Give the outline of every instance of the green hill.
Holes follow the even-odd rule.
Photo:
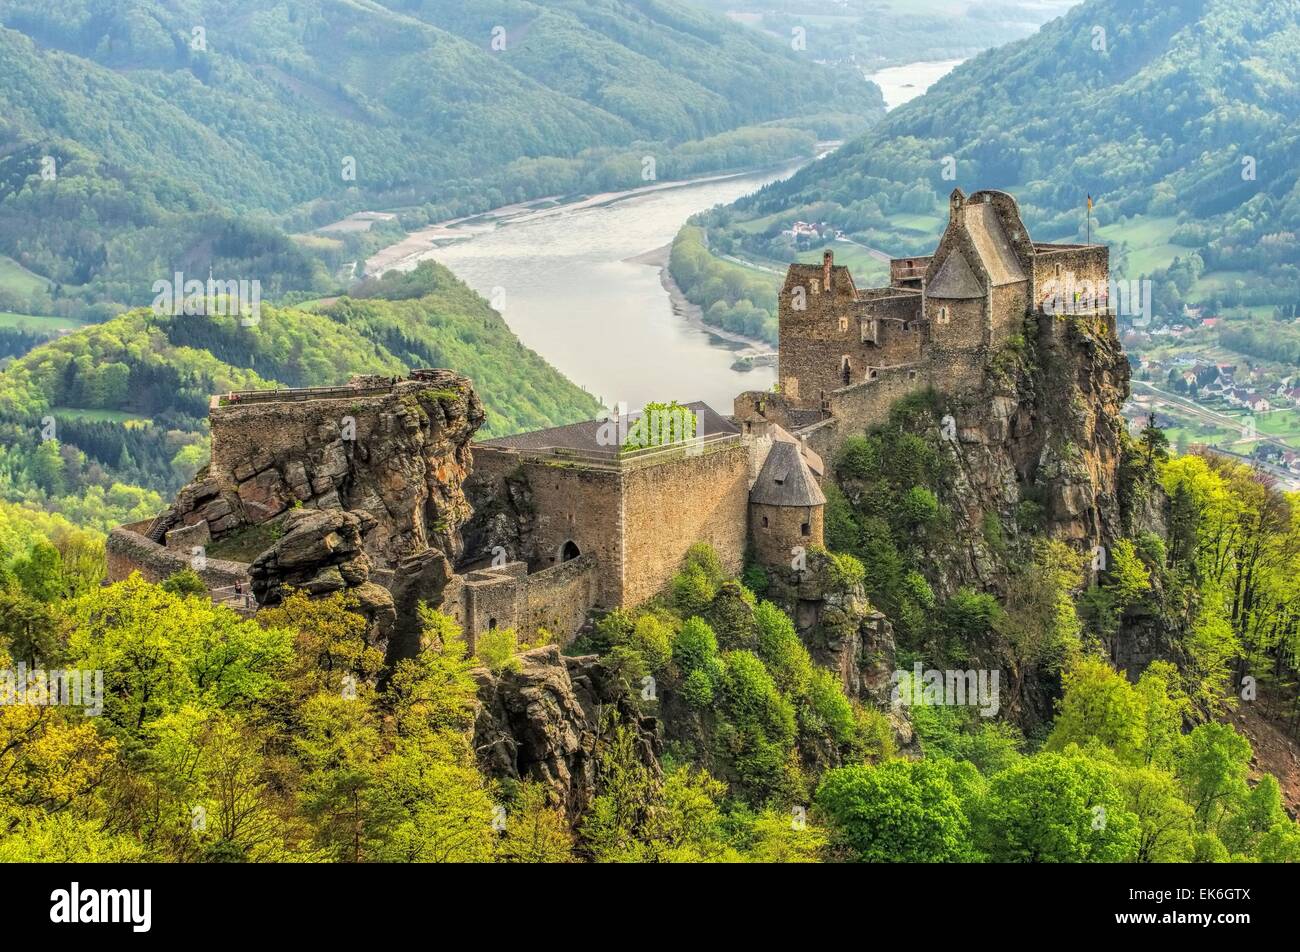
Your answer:
[[[339,384],[355,373],[400,374],[415,366],[449,366],[472,377],[488,411],[484,435],[500,435],[595,417],[600,404],[521,344],[494,310],[443,267],[427,261],[411,276],[360,288],[363,298],[345,298],[310,309],[262,306],[258,324],[245,328],[236,318],[211,315],[160,315],[142,308],[40,345],[0,373],[0,499],[43,505],[99,527],[124,518],[140,504],[140,490],[170,493],[191,476],[206,456],[209,395],[233,389]],[[116,487],[128,496],[125,507],[104,499]],[[398,301],[375,296],[391,293]]]
[[[659,179],[810,153],[816,139],[856,133],[883,113],[879,91],[851,70],[822,66],[775,40],[675,0],[485,0],[472,5],[440,0],[344,3],[333,0],[199,0],[166,6],[134,0],[109,5],[85,0],[0,0],[0,252],[55,283],[52,299],[145,304],[152,281],[179,268],[261,280],[268,297],[289,289],[325,289],[336,269],[364,250],[363,239],[291,241],[284,232],[306,231],[364,207],[401,208],[407,226],[532,197],[643,183],[644,157],[653,157]],[[5,300],[0,282],[0,310],[48,314],[45,300]],[[690,148],[721,136],[717,150]]]
[[[793,251],[818,252],[819,243],[793,245],[781,232],[797,219],[826,223],[862,243],[900,255],[929,252],[940,230],[947,194],[953,187],[1006,189],[1014,193],[1037,240],[1083,240],[1087,194],[1096,201],[1092,235],[1116,242],[1111,264],[1118,278],[1154,277],[1157,314],[1173,314],[1195,297],[1202,274],[1245,270],[1254,280],[1215,294],[1218,305],[1294,304],[1300,294],[1296,232],[1300,220],[1300,63],[1300,3],[1285,0],[1089,0],[1027,39],[983,54],[963,65],[861,137],[795,176],[708,218],[712,248],[757,259],[788,260]]]

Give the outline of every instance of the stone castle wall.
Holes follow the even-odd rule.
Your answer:
[[[739,572],[745,553],[750,450],[741,440],[703,446],[697,455],[684,448],[656,461],[584,465],[498,447],[477,447],[474,452],[474,473],[466,485],[470,497],[481,510],[468,534],[471,555],[480,559],[500,545],[511,559],[524,560],[535,573],[565,564],[566,546],[573,545],[580,556],[593,555],[600,565],[595,604],[606,609],[637,604],[660,591],[677,571],[688,548],[698,540],[712,543],[725,563]]]
[[[823,268],[810,265],[791,266],[778,297],[779,355],[779,371],[782,390],[791,401],[808,406],[818,406],[824,392],[845,385],[840,372],[841,355],[858,353],[861,348],[860,333],[850,313],[857,295],[847,268],[835,267],[830,270],[830,290],[826,289],[826,273]]]
[[[139,572],[145,580],[154,583],[162,582],[181,571],[195,567],[188,551],[167,548],[149,539],[143,534],[153,520],[119,527],[111,531],[106,541],[107,581],[115,583],[125,580],[134,572]],[[224,588],[237,584],[250,586],[247,564],[207,558],[196,571],[199,576],[210,589]]]
[[[599,586],[599,564],[593,555],[585,555],[530,575],[526,563],[517,562],[455,576],[447,586],[441,608],[461,625],[472,652],[481,633],[495,629],[514,629],[520,643],[533,642],[542,628],[556,636],[562,645],[570,644],[595,604]]]
[[[925,315],[930,327],[930,339],[926,357],[953,358],[968,362],[980,359],[986,345],[987,335],[984,309],[985,299],[958,300],[926,298]]]
[[[750,537],[752,551],[760,563],[770,566],[788,566],[792,564],[798,548],[821,547],[824,543],[824,507],[782,507],[755,504],[750,506]]]
[[[1090,282],[1096,289],[1107,288],[1109,281],[1109,249],[1105,246],[1090,246],[1080,245],[1041,249],[1034,258],[1033,279],[1036,309],[1041,306],[1045,297],[1052,294],[1054,288],[1068,287],[1072,280],[1076,284]]]
[[[706,447],[700,455],[679,458],[664,464],[634,468],[624,473],[622,482],[624,554],[621,563],[620,605],[636,605],[661,591],[679,570],[688,549],[698,541],[712,544],[727,571],[738,574],[742,568],[746,548],[750,450],[744,442],[738,441],[718,447]]]

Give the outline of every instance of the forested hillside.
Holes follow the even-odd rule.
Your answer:
[[[1214,297],[1221,305],[1293,305],[1300,293],[1296,231],[1300,223],[1300,77],[1294,52],[1300,42],[1300,6],[1293,0],[1089,0],[1025,40],[987,52],[964,64],[860,138],[821,161],[708,219],[714,250],[784,261],[795,251],[819,252],[819,240],[794,242],[782,233],[796,220],[823,223],[860,243],[900,255],[929,253],[942,225],[946,197],[953,187],[1005,189],[1014,193],[1036,240],[1084,240],[1086,196],[1095,200],[1092,236],[1112,243],[1112,273],[1118,278],[1155,277],[1154,305],[1158,314],[1177,314],[1184,302]]]
[[[0,231],[0,252],[53,284],[38,295],[10,286],[9,310],[46,313],[59,302],[142,304],[153,280],[183,268],[262,280],[268,298],[288,289],[329,287],[333,271],[363,250],[356,240],[286,238],[364,207],[401,208],[409,225],[547,194],[644,183],[644,157],[653,157],[658,178],[790,158],[810,152],[814,140],[857,132],[882,113],[880,93],[857,74],[816,65],[781,43],[673,0],[536,3],[508,0],[467,5],[449,2],[355,4],[318,0],[103,4],[81,0],[2,0],[0,9]],[[718,149],[693,150],[690,144],[716,137]]]
[[[205,315],[159,315],[144,307],[39,346],[0,373],[0,498],[42,505],[99,528],[152,515],[161,505],[157,491],[172,492],[191,477],[206,458],[208,397],[231,389],[338,385],[356,373],[401,374],[414,367],[451,366],[472,377],[487,406],[486,433],[501,434],[594,418],[600,404],[521,344],[494,310],[444,268],[428,261],[412,273],[360,286],[364,299],[343,298],[315,309],[262,307],[259,323],[247,328],[234,318]]]

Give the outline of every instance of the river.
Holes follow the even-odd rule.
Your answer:
[[[660,265],[644,261],[663,257],[648,254],[669,245],[688,217],[720,203],[727,203],[794,172],[792,168],[691,183],[658,191],[602,196],[602,201],[517,214],[485,224],[473,221],[441,229],[441,238],[464,234],[464,239],[393,262],[395,267],[411,267],[426,256],[442,263],[492,303],[524,343],[609,406],[621,401],[636,409],[653,400],[705,401],[721,413],[731,413],[733,397],[742,390],[770,388],[776,371],[768,365],[745,371],[731,369],[737,351],[753,349],[717,338],[677,312],[660,279]]]
[[[515,206],[483,216],[429,227],[369,259],[367,272],[410,267],[427,257],[442,263],[490,301],[524,343],[609,407],[621,401],[636,409],[651,401],[704,401],[723,414],[731,412],[734,396],[743,390],[767,390],[775,380],[775,367],[760,365],[744,371],[732,368],[737,354],[771,350],[717,337],[675,305],[659,276],[668,246],[689,216],[718,204],[725,204],[794,173],[797,163],[780,169],[704,179],[684,184],[668,183],[541,209]],[[957,64],[917,63],[880,72],[888,105],[918,94]]]
[[[885,69],[869,75],[868,79],[880,86],[887,110],[892,110],[924,93],[928,88],[963,62],[960,58],[942,61],[912,63]]]

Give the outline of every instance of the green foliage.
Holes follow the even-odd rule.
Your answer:
[[[832,844],[849,858],[861,862],[957,862],[970,859],[969,820],[943,766],[926,761],[890,760],[875,766],[849,766],[826,772],[816,792],[816,807],[829,824]]]
[[[1138,817],[1127,808],[1118,770],[1102,762],[1078,755],[1047,752],[1022,759],[990,779],[987,797],[982,801],[976,819],[977,840],[992,862],[1125,862],[1135,857],[1138,843]]]
[[[1244,799],[1247,791],[1246,779],[1251,753],[1250,743],[1229,725],[1215,722],[1198,725],[1188,734],[1179,751],[1175,766],[1176,773],[1199,823],[1214,830],[1226,813]]]
[[[164,591],[183,597],[191,596],[204,598],[208,597],[207,587],[197,573],[188,568],[174,574],[162,582],[160,586]]]
[[[547,803],[546,790],[539,783],[529,782],[521,785],[515,797],[514,804],[506,823],[505,834],[496,854],[497,861],[519,863],[567,863],[573,860],[573,836],[563,812]]]
[[[652,402],[645,405],[640,416],[633,421],[622,449],[628,451],[681,444],[696,437],[697,421],[693,411],[674,400],[668,403]]]
[[[517,656],[517,636],[513,628],[485,630],[478,634],[475,644],[474,657],[496,675],[518,671],[520,666]]]
[[[672,659],[681,672],[688,674],[697,671],[701,671],[708,675],[716,668],[719,656],[717,638],[710,626],[699,617],[692,617],[682,624],[672,643]]]

